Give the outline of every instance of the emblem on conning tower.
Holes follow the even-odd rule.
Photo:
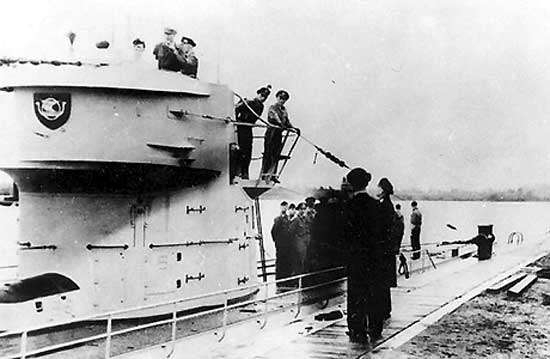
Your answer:
[[[35,113],[40,122],[51,130],[57,129],[65,124],[69,118],[71,107],[71,96],[67,93],[35,93],[33,101]]]

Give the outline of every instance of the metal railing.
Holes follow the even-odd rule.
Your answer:
[[[105,339],[105,358],[111,358],[112,342],[112,337],[156,326],[171,324],[171,344],[175,346],[176,338],[176,326],[178,322],[212,314],[222,312],[222,320],[221,325],[215,328],[222,329],[217,341],[221,341],[225,338],[227,328],[241,321],[234,323],[228,323],[228,310],[248,305],[260,303],[264,305],[264,310],[254,317],[262,317],[258,322],[261,330],[265,327],[268,319],[268,315],[290,307],[279,307],[273,310],[268,311],[268,301],[297,293],[299,298],[294,305],[296,309],[295,318],[300,314],[302,303],[302,293],[307,290],[311,290],[345,281],[348,279],[344,276],[306,287],[303,286],[303,280],[324,274],[341,272],[345,267],[336,267],[315,272],[303,274],[272,281],[262,282],[247,286],[233,288],[165,302],[129,308],[62,321],[32,326],[28,328],[7,332],[0,335],[0,339],[16,336],[20,336],[20,351],[0,358],[5,359],[19,358],[24,359],[28,357],[72,347],[85,343]],[[28,334],[31,332],[94,320],[106,320],[106,329],[104,333],[51,345],[28,351]],[[171,314],[169,318],[113,331],[113,319],[122,314],[167,306],[172,306],[172,309],[164,314]],[[223,304],[221,307],[178,317],[178,304],[218,296],[224,296]],[[231,294],[246,291],[254,291],[259,292],[262,288],[266,294],[262,297],[231,304]],[[269,286],[292,281],[298,281],[297,288],[269,296]],[[245,319],[250,320],[251,316]]]

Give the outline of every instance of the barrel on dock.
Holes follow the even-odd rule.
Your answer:
[[[480,236],[477,244],[478,252],[478,260],[485,260],[490,259],[492,255],[493,243],[495,239],[493,232],[493,225],[478,225],[478,234],[482,236]]]

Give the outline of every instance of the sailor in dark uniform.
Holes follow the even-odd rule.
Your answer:
[[[271,92],[271,86],[268,85],[257,90],[257,96],[252,100],[245,99],[237,104],[235,109],[236,121],[253,125],[262,114],[264,107],[263,103],[266,101]],[[240,155],[241,159],[240,164],[240,177],[244,179],[249,179],[249,168],[252,154],[253,134],[253,130],[251,126],[237,126],[238,143],[240,150]]]
[[[346,178],[353,190],[352,198],[348,201],[345,212],[346,221],[345,233],[349,250],[347,267],[348,271],[347,318],[350,340],[360,342],[367,342],[369,335],[373,341],[381,337],[384,315],[383,301],[382,297],[384,287],[383,274],[383,247],[380,242],[378,213],[379,213],[378,202],[367,194],[366,188],[371,178],[370,174],[362,168],[355,168],[349,172]]]
[[[171,28],[165,28],[164,32],[165,36],[165,41],[156,45],[153,51],[153,53],[158,62],[158,69],[172,71],[177,72],[181,71],[182,67],[182,62],[179,56],[174,39],[177,32]]]
[[[390,198],[394,191],[391,182],[386,178],[382,178],[379,182],[377,196],[379,199],[379,210],[380,230],[381,240],[383,247],[384,268],[385,274],[384,278],[383,299],[385,318],[391,317],[391,293],[390,288],[396,285],[396,260],[393,249],[392,236],[392,231],[396,215],[393,204]]]
[[[284,105],[289,98],[289,93],[284,90],[279,90],[276,94],[277,102],[269,107],[268,118],[269,125],[270,124],[278,127],[269,127],[265,133],[264,144],[264,149],[261,174],[264,179],[268,181],[279,181],[276,177],[277,168],[283,146],[282,137],[283,129],[289,129],[293,128],[298,134],[300,133],[299,129],[293,127],[289,120],[288,113]]]
[[[276,279],[281,279],[290,276],[291,270],[290,255],[290,237],[289,230],[290,220],[287,213],[288,207],[288,203],[284,200],[280,205],[281,209],[280,216],[276,217],[271,231],[271,235],[275,245],[275,261]]]
[[[411,201],[412,212],[410,216],[411,230],[410,236],[412,251],[413,249],[412,259],[418,259],[421,257],[420,250],[421,250],[420,237],[422,221],[422,215],[417,206],[418,206],[417,201]]]
[[[402,242],[405,228],[404,217],[400,210],[401,210],[401,205],[396,203],[395,208],[395,215],[392,226],[391,237],[392,254],[397,258],[400,255]],[[391,285],[393,287],[397,287],[397,273],[395,270],[394,273]],[[394,261],[395,265],[397,263]]]
[[[297,209],[298,210],[297,214],[290,222],[289,230],[292,248],[292,276],[302,274],[304,273],[305,265],[305,261],[310,239],[310,231],[305,212],[306,208],[306,204],[302,202],[298,204]]]

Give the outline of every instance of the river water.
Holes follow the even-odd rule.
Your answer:
[[[419,201],[419,207],[423,215],[423,221],[421,241],[427,243],[464,239],[468,239],[477,234],[477,224],[494,224],[494,232],[498,242],[505,244],[510,232],[521,232],[526,240],[542,238],[550,227],[550,202],[495,202]],[[19,207],[0,207],[0,267],[17,264],[16,252],[17,244],[17,222]],[[271,259],[274,255],[274,246],[271,238],[270,231],[274,218],[278,215],[280,200],[267,200],[262,202],[262,214],[263,232],[265,239],[266,256]],[[410,204],[406,202],[394,202],[401,203],[406,223],[406,231],[403,244],[409,244],[409,230]],[[457,230],[448,229],[447,224],[453,225]]]

